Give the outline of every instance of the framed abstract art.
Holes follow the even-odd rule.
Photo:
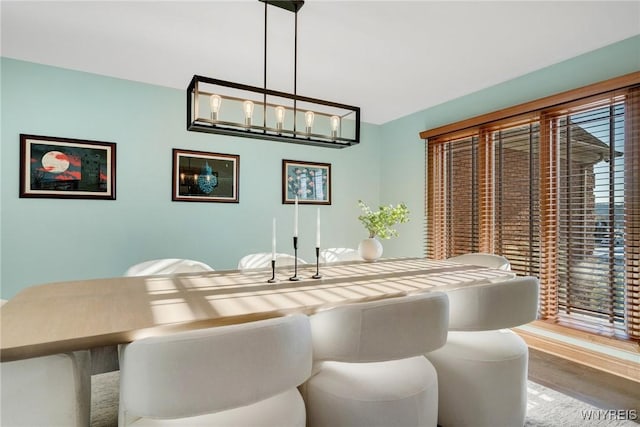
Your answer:
[[[294,203],[297,196],[299,204],[331,205],[331,164],[290,160],[282,160],[282,203],[287,204]]]
[[[206,202],[216,202],[239,203],[239,155],[213,153],[173,149],[172,200],[177,201]]]
[[[116,196],[116,143],[74,139],[20,134],[20,198],[53,198],[104,199],[114,200]]]

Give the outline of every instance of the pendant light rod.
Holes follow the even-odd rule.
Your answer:
[[[294,26],[294,95],[297,95],[297,52],[298,30],[298,16],[297,9],[295,13]]]
[[[263,116],[266,122],[267,97],[266,93],[267,85],[267,12],[268,4],[269,3],[265,2],[264,9],[264,68],[263,83],[265,91],[263,98]]]
[[[263,84],[265,91],[267,88],[267,54],[268,20],[267,13],[268,5],[272,5],[289,11],[294,12],[294,68],[293,91],[294,96],[297,95],[297,58],[298,26],[298,12],[304,4],[304,0],[286,0],[282,1],[274,0],[258,0],[265,3],[264,16],[264,57]],[[263,104],[264,116],[266,119],[266,107],[267,103],[265,94]],[[294,104],[293,108],[294,112],[294,117],[297,110],[297,102],[294,98]],[[293,125],[295,133],[296,127],[295,119]]]
[[[187,88],[187,130],[242,137],[286,142],[323,147],[342,148],[358,144],[360,140],[360,107],[297,95],[298,28],[298,12],[305,2],[301,0],[258,0],[265,4],[264,17],[264,52],[263,85],[258,87],[196,75],[195,74]],[[268,6],[275,6],[294,13],[294,37],[293,94],[268,89]],[[254,105],[261,116],[253,117]],[[304,107],[303,111],[298,112],[298,107]]]
[[[304,0],[259,0],[259,1],[287,10],[291,12],[296,12],[300,10],[304,4]]]
[[[297,26],[298,8],[295,12],[294,35],[294,89],[293,87],[295,97],[297,94]],[[293,129],[295,133],[296,129],[296,123],[295,116],[297,112],[297,101],[294,97],[294,118]]]

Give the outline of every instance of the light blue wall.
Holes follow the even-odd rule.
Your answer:
[[[504,108],[640,70],[640,35],[600,49],[571,59],[503,83],[410,115],[382,125],[382,134],[381,203],[394,203],[404,201],[411,208],[412,222],[399,226],[400,238],[384,241],[385,255],[424,256],[425,156],[425,144],[419,137],[419,132]]]
[[[370,204],[406,202],[411,211],[411,223],[399,225],[400,238],[383,241],[386,256],[423,256],[424,218],[425,148],[418,134],[424,130],[635,71],[640,70],[640,35],[524,76],[379,126],[363,124],[361,145],[337,150],[190,132],[185,131],[184,91],[176,90],[39,65],[3,58],[1,63],[0,220],[0,286],[2,298],[8,298],[27,286],[55,281],[120,275],[129,265],[142,260],[161,257],[197,258],[219,269],[233,268],[244,253],[269,250],[271,217],[278,218],[278,249],[289,253],[293,208],[281,204],[281,162],[282,158],[332,163],[333,177],[333,206],[322,206],[323,246],[355,246],[367,235],[358,220],[357,199],[363,199]],[[18,199],[19,133],[117,142],[117,201],[34,199]],[[172,147],[240,155],[240,204],[171,202],[171,151]],[[301,257],[312,259],[315,213],[313,205],[300,207]]]
[[[380,165],[380,132],[377,126],[363,124],[361,145],[340,150],[185,131],[185,92],[181,91],[3,58],[1,64],[2,140],[0,145],[1,209],[1,297],[6,298],[31,285],[55,281],[118,276],[130,265],[143,260],[166,257],[189,258],[203,261],[218,269],[234,269],[240,257],[249,252],[271,251],[271,220],[276,216],[278,223],[278,251],[292,252],[293,206],[281,204],[281,160],[286,159],[332,163],[333,205],[321,207],[323,246],[355,246],[367,234],[358,221],[357,200],[361,198],[375,205],[379,203],[380,177],[370,167]],[[117,201],[94,200],[27,199],[18,197],[19,133],[117,142]],[[178,148],[240,155],[240,204],[171,202],[172,148]],[[316,206],[300,206],[300,256],[312,261],[315,241]]]

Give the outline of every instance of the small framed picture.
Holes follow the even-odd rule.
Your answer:
[[[291,204],[295,202],[296,196],[300,204],[310,204],[331,205],[331,164],[299,161],[291,160],[283,160],[282,165],[282,198],[284,204]]]
[[[173,169],[172,200],[177,201],[204,202],[216,202],[239,203],[239,155],[235,155],[173,149]]]
[[[116,143],[20,134],[20,198],[51,198],[105,199],[116,200]]]

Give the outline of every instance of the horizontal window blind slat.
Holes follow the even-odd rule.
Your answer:
[[[428,155],[439,153],[437,157],[429,157],[429,167],[436,166],[441,169],[438,175],[429,173],[429,178],[443,180],[437,186],[428,182],[427,216],[437,214],[436,221],[427,220],[427,233],[441,227],[438,243],[427,240],[428,253],[448,256],[477,251],[481,248],[506,256],[517,274],[538,274],[541,279],[541,315],[584,327],[603,328],[640,338],[640,189],[640,102],[628,102],[633,90],[588,99],[583,105],[573,102],[545,112],[537,112],[535,118],[509,124],[506,120],[478,128],[461,140],[445,135],[433,144],[446,147],[438,152],[429,141]],[[640,89],[633,96],[640,100]]]

